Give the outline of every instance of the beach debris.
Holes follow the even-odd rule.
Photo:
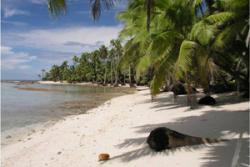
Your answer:
[[[63,152],[60,151],[56,153],[58,154],[59,155]]]
[[[108,153],[101,153],[101,155],[100,153],[98,157],[99,161],[104,161],[109,160],[110,156]]]
[[[167,128],[165,127],[159,127],[150,132],[150,134],[147,139],[147,142],[150,148],[157,152],[162,151],[166,149],[170,149],[185,146],[197,145],[202,144],[209,144],[218,142],[223,141],[227,141],[223,139],[213,139],[198,137],[191,136],[184,134],[178,132]]]
[[[212,97],[210,96],[206,96],[202,98],[198,101],[198,104],[207,105],[215,105],[216,104],[216,100]]]

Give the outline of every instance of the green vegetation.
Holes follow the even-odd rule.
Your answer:
[[[98,49],[91,52],[84,52],[80,57],[74,56],[72,59],[72,65],[69,65],[67,61],[65,61],[59,66],[54,64],[48,72],[41,71],[43,74],[41,75],[43,80],[61,81],[76,82],[90,82],[97,83],[105,85],[109,83],[114,86],[118,86],[118,84],[122,84],[129,83],[132,87],[135,82],[134,77],[133,66],[127,66],[121,65],[121,61],[124,55],[123,52],[123,48],[119,40],[111,40],[111,45],[110,49],[103,45]]]
[[[150,84],[152,95],[156,95],[163,87],[167,88],[179,81],[184,81],[187,88],[187,92],[191,93],[193,87],[202,86],[207,93],[220,89],[232,89],[245,92],[248,96],[249,90],[249,1],[243,0],[174,0],[130,0],[126,10],[118,14],[118,19],[122,21],[125,25],[120,34],[119,40],[112,40],[109,51],[104,45],[98,50],[88,53],[83,53],[80,58],[76,57],[73,58],[74,65],[70,66],[65,62],[60,66],[54,65],[44,78],[51,80],[86,81],[98,82],[103,84],[110,83],[115,84],[128,82],[132,84],[136,81],[139,83]],[[91,4],[94,19],[98,18],[100,14],[101,5],[105,4],[107,8],[114,6],[114,0],[105,0],[107,1],[93,0]],[[50,11],[57,15],[60,11],[64,10],[66,5],[64,0],[49,0]],[[123,41],[124,45],[119,41]]]

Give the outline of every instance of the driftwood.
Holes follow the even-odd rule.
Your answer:
[[[222,141],[226,141],[227,140],[219,139],[213,139],[198,137],[191,136],[184,134],[178,132],[167,128],[165,127],[160,127],[158,128],[157,128],[152,131],[151,132],[147,139],[147,144],[148,142],[149,147],[155,151],[161,151],[166,149],[170,149],[184,146],[188,146],[202,144],[214,143]]]

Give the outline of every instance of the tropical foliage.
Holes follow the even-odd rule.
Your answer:
[[[167,0],[157,1],[153,1],[153,6],[151,16],[145,11],[145,5],[144,0],[130,1],[127,10],[119,14],[118,18],[125,23],[125,27],[121,32],[121,37],[129,40],[125,46],[130,45],[125,50],[125,54],[128,59],[136,57],[138,62],[137,65],[137,76],[153,67],[153,79],[151,82],[151,91],[153,95],[157,94],[167,81],[185,80],[188,88],[194,85],[201,85],[208,93],[210,87],[215,84],[221,84],[220,81],[223,80],[223,84],[227,85],[231,83],[241,85],[240,89],[248,92],[248,76],[249,72],[248,59],[248,43],[245,42],[249,31],[248,12],[248,0],[235,1],[231,0],[211,1],[200,1],[190,0],[186,1],[178,0],[173,1]],[[150,32],[147,31],[147,22],[149,16],[150,18]]]
[[[110,48],[103,45],[98,49],[91,52],[86,52],[82,53],[79,57],[73,55],[71,66],[67,61],[63,61],[61,65],[53,65],[46,73],[43,68],[41,76],[43,80],[61,81],[76,82],[90,82],[97,83],[105,85],[109,83],[114,86],[118,86],[118,84],[122,84],[129,83],[132,87],[135,83],[134,76],[133,70],[133,66],[120,65],[123,58],[123,48],[119,40],[111,40],[110,44]]]
[[[87,72],[78,75],[82,80],[86,80],[105,83],[110,82],[116,85],[120,80],[121,76],[128,77],[131,84],[135,73],[137,81],[144,80],[144,83],[150,83],[151,91],[152,95],[159,93],[162,87],[168,87],[180,80],[185,82],[189,94],[192,86],[201,86],[208,93],[217,85],[221,85],[225,86],[232,85],[239,91],[249,92],[249,9],[249,0],[159,0],[129,0],[128,5],[126,10],[118,14],[118,19],[124,23],[124,27],[120,33],[120,38],[125,45],[111,41],[112,48],[107,53],[104,48],[81,56],[81,60],[86,58],[85,65],[74,66],[69,69],[85,68],[85,70],[91,67],[93,69],[91,73]],[[103,5],[109,8],[115,5],[116,0],[92,0],[90,2],[94,20],[101,15],[101,9]],[[49,8],[51,12],[57,15],[59,11],[64,11],[66,4],[64,0],[49,0]],[[53,66],[51,70],[58,74],[67,64],[61,64],[59,71],[57,66]],[[65,79],[63,75],[56,79]],[[128,74],[124,71],[128,70]]]

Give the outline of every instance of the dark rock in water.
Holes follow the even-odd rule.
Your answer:
[[[158,128],[152,131],[151,132],[148,138],[147,139],[147,143],[149,144],[150,148],[156,151],[161,151],[167,149],[169,144],[168,141],[168,136],[166,132],[166,128],[162,127]]]
[[[206,96],[202,98],[198,101],[198,104],[207,105],[215,105],[216,104],[216,100],[212,97],[210,96]]]
[[[187,94],[187,93],[183,84],[179,83],[175,84],[174,84],[171,89],[172,92],[176,95],[182,95]]]

